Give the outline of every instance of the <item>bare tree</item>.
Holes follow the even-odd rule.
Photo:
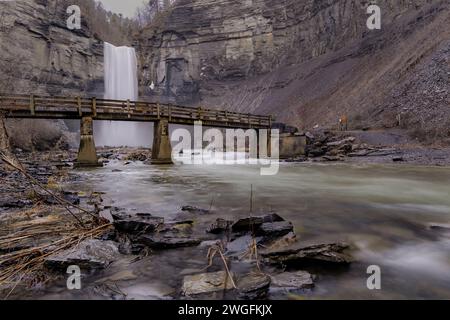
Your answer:
[[[150,0],[136,10],[136,19],[140,27],[144,27],[152,23],[159,14],[168,11],[176,2],[176,0]]]

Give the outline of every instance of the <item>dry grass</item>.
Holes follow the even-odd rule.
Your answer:
[[[9,158],[0,150],[0,159],[9,166],[23,174],[35,188],[38,188],[54,198],[61,205],[49,207],[38,205],[31,209],[21,212],[14,212],[2,214],[0,221],[0,291],[5,292],[5,299],[9,297],[20,282],[27,278],[32,285],[37,282],[45,283],[48,278],[43,275],[45,259],[54,254],[74,247],[84,240],[99,237],[111,228],[111,224],[107,221],[100,218],[97,213],[72,204],[41,184],[25,171],[17,161]]]
[[[225,282],[224,280],[224,285],[225,287],[228,282],[229,278],[232,285],[235,290],[237,287],[235,283],[231,272],[230,271],[226,257],[224,255],[224,247],[222,242],[218,241],[217,243],[209,248],[207,255],[208,262],[208,266],[204,269],[207,269],[213,265],[213,263],[215,256],[219,255],[223,263],[225,271],[226,277]]]

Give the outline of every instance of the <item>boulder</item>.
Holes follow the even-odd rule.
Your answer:
[[[254,230],[258,227],[264,223],[277,222],[284,221],[284,219],[277,214],[275,213],[270,213],[270,214],[262,216],[253,216],[244,218],[239,220],[232,225],[232,231],[235,232],[248,232]]]
[[[314,287],[314,278],[309,272],[305,271],[298,271],[294,272],[286,272],[279,274],[271,276],[271,288],[284,290],[289,291],[299,290],[304,289],[310,289]]]
[[[113,214],[113,218],[115,219],[114,224],[115,228],[120,232],[132,234],[151,232],[155,231],[160,225],[164,223],[164,218],[160,217],[155,217],[150,214],[140,213],[142,214],[131,215],[117,214]]]
[[[272,237],[281,237],[288,234],[293,231],[293,226],[291,222],[287,221],[280,221],[278,222],[267,222],[262,224],[257,228],[256,233],[257,236]]]
[[[50,268],[65,271],[69,266],[76,265],[85,270],[92,270],[105,268],[120,257],[118,246],[114,241],[103,241],[95,239],[89,239],[82,242],[75,247],[49,256],[45,260],[45,265]]]
[[[329,244],[321,244],[308,246],[296,249],[264,253],[261,254],[266,263],[280,265],[297,265],[313,263],[337,264],[346,265],[352,263],[352,257],[343,252],[343,251],[349,248],[349,245],[344,243],[333,243]]]
[[[184,277],[182,289],[182,294],[186,296],[190,296],[209,293],[225,290],[233,289],[233,286],[231,280],[227,275],[225,271],[218,271],[220,272],[197,274],[199,275],[189,275]]]

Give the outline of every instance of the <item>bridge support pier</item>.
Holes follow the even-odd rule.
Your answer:
[[[103,165],[100,163],[97,156],[93,133],[93,121],[92,117],[82,117],[80,124],[80,142],[77,161],[75,164],[75,167],[98,167]]]
[[[172,149],[170,141],[169,132],[169,125],[168,120],[164,119],[160,119],[154,123],[154,134],[152,151],[152,155],[151,164],[173,164],[172,157]]]

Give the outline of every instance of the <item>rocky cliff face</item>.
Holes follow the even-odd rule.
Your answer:
[[[22,1],[0,2],[0,50],[1,54],[0,69],[0,82],[2,86],[1,91],[25,94],[32,93],[50,94],[54,95],[63,94],[89,94],[103,91],[103,45],[101,41],[93,38],[84,24],[82,29],[72,31],[67,28],[66,20],[68,16],[66,12],[67,6],[60,1],[37,1]]]
[[[302,127],[334,125],[341,114],[347,115],[355,126],[394,126],[400,114],[409,124],[417,126],[419,113],[425,124],[439,122],[442,127],[449,114],[443,108],[448,101],[448,30],[450,6],[448,0],[417,0],[413,1],[315,0],[294,1],[286,0],[180,0],[168,15],[143,32],[138,41],[142,67],[141,82],[141,93],[160,100],[166,99],[187,104],[198,103],[212,107],[221,107],[246,112],[273,113],[280,120]],[[378,4],[382,10],[382,30],[371,31],[366,28],[366,7],[372,3]],[[427,92],[428,106],[433,105],[432,111],[418,102],[419,91]],[[148,89],[152,82],[157,86],[154,90]]]
[[[237,80],[269,72],[280,66],[297,64],[345,47],[350,42],[361,38],[367,33],[366,22],[366,8],[369,2],[358,0],[308,0],[302,1],[280,0],[230,0],[220,1],[198,0],[180,0],[165,19],[142,33],[140,42],[145,72],[143,76],[143,85],[153,80],[165,94],[177,94],[180,89],[188,89],[200,81],[221,80]],[[428,2],[429,1],[396,1],[396,5],[389,1],[377,1],[389,9],[383,21],[385,25],[390,24],[394,17],[418,5]]]
[[[0,1],[0,93],[12,94],[75,95],[87,96],[103,94],[103,42],[93,37],[92,33],[86,24],[82,24],[82,29],[72,31],[67,28],[66,20],[68,16],[66,10],[68,5],[64,1],[46,0],[31,0],[27,1]],[[69,133],[64,121],[38,120],[8,120],[7,124],[12,146],[27,150],[35,150],[76,146],[73,134]]]

